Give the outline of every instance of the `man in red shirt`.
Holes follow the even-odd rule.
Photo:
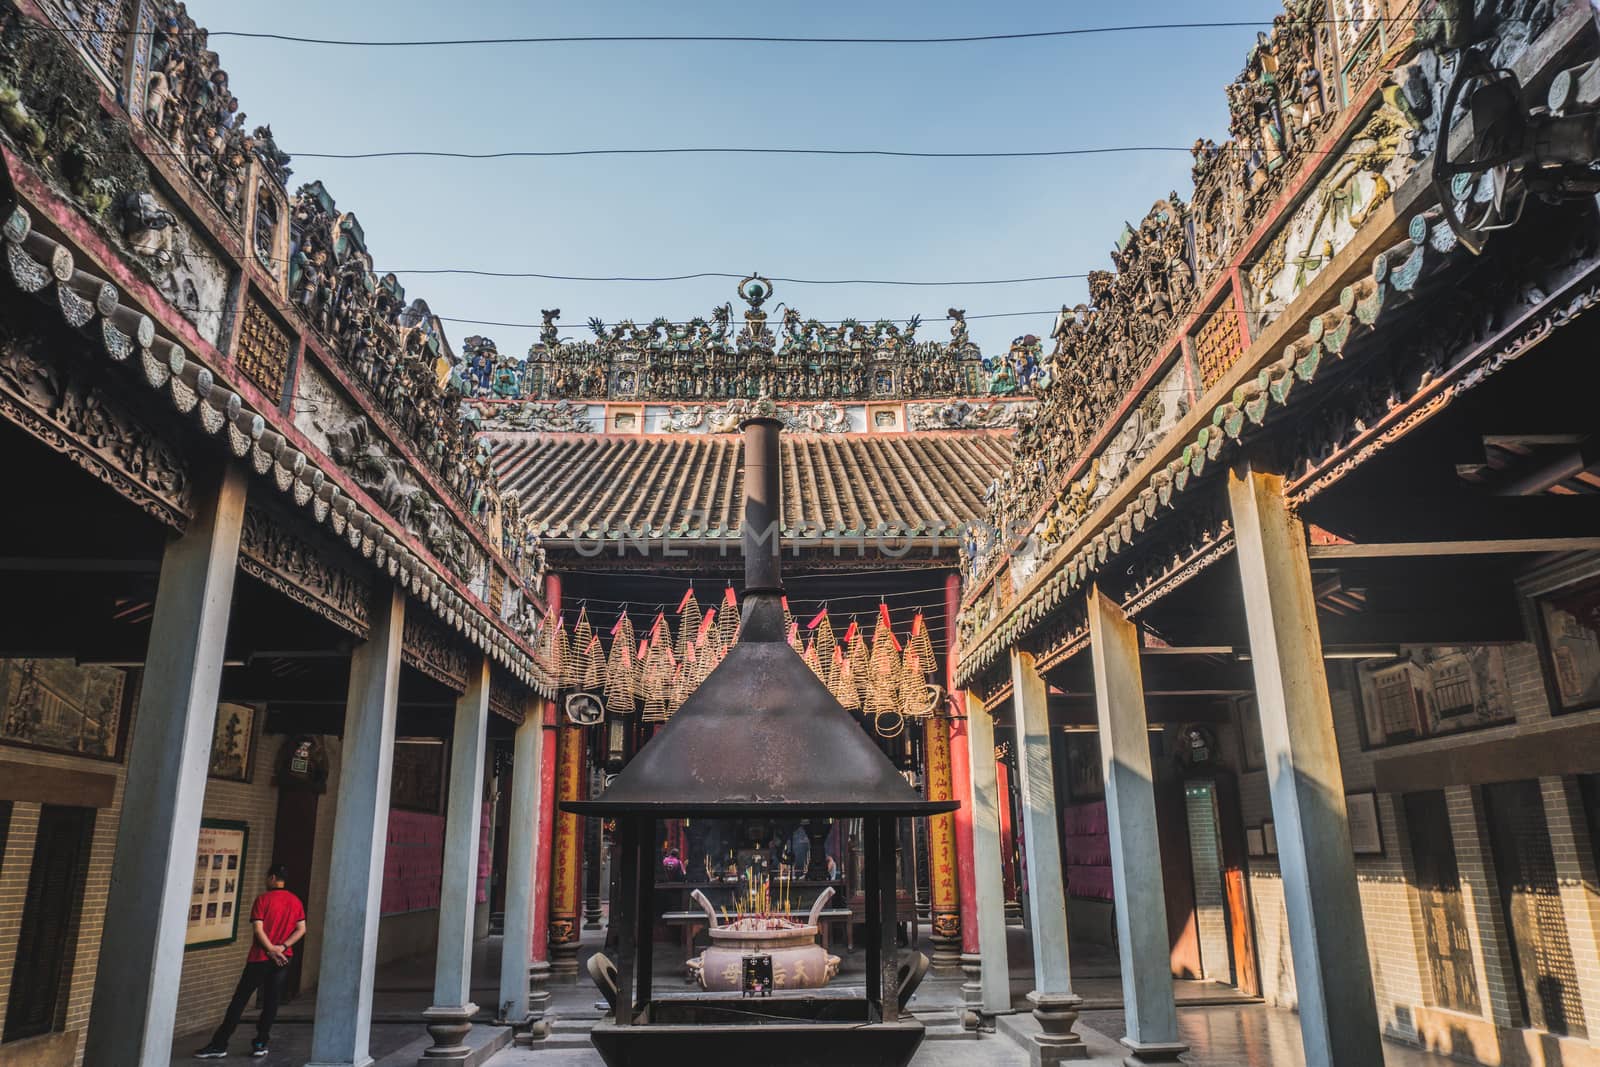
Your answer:
[[[250,915],[253,932],[253,943],[238,984],[223,1021],[206,1047],[194,1053],[200,1059],[221,1058],[227,1056],[227,1044],[252,996],[259,990],[261,995],[261,1010],[251,1054],[254,1058],[268,1055],[271,1027],[276,1015],[293,946],[306,935],[305,910],[299,898],[285,888],[287,868],[282,864],[271,866],[266,878],[267,890],[255,899]]]

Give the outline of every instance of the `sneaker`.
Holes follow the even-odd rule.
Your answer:
[[[194,1058],[201,1059],[215,1059],[224,1058],[227,1054],[227,1050],[225,1046],[211,1044],[194,1052]]]
[[[255,1058],[266,1057],[269,1053],[269,1047],[266,1041],[256,1040],[252,1044],[251,1056]]]

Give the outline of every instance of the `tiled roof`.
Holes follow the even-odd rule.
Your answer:
[[[700,540],[738,537],[742,497],[741,441],[735,436],[627,436],[585,435],[504,435],[494,442],[501,489],[521,494],[524,510],[544,537],[556,539],[599,536],[606,532]],[[852,435],[785,436],[781,441],[785,533],[837,538],[903,532],[918,536],[953,537],[960,526],[984,515],[984,492],[1012,455],[1009,433],[953,432]]]

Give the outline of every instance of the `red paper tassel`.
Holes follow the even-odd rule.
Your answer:
[[[677,608],[678,613],[683,612],[693,595],[692,584],[685,592]]]
[[[815,630],[827,616],[827,609],[823,607],[807,624],[807,630]]]

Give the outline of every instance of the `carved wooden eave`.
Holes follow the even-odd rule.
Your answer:
[[[962,683],[996,660],[1069,599],[1085,592],[1105,563],[1151,535],[1165,513],[1184,503],[1184,497],[1206,474],[1220,472],[1239,451],[1247,430],[1260,426],[1319,376],[1319,371],[1341,359],[1350,339],[1370,334],[1386,312],[1409,299],[1421,281],[1467,253],[1459,249],[1453,233],[1435,211],[1412,217],[1407,238],[1373,258],[1369,276],[1341,287],[1330,302],[1326,292],[1310,292],[1323,300],[1321,313],[1304,318],[1303,332],[1289,338],[1287,329],[1270,329],[1156,452],[1133,475],[1120,484],[1016,594],[1009,608],[964,645],[956,679]],[[1331,284],[1338,276],[1331,271],[1323,280]],[[1286,315],[1275,327],[1295,322]]]
[[[1042,633],[1068,604],[1079,602],[1109,560],[1133,549],[1145,554],[1151,536],[1171,522],[1169,513],[1188,504],[1200,479],[1221,471],[1262,424],[1314,392],[1318,372],[1338,364],[1353,340],[1358,349],[1394,308],[1414,298],[1422,281],[1434,277],[1443,282],[1467,257],[1433,204],[1427,167],[1417,169],[1338,254],[1132,474],[1118,485],[1014,592],[978,626],[968,622],[955,679],[964,687],[991,676],[1011,648],[1028,649],[1054,665],[1084,647],[1087,638],[1061,626],[1053,637]],[[1441,374],[1426,374],[1417,395],[1387,411],[1379,426],[1355,426],[1337,456],[1298,475],[1289,485],[1292,497],[1304,499],[1444,407],[1450,397],[1479,381],[1597,302],[1589,263],[1545,291],[1557,293],[1544,308],[1517,308],[1494,338],[1475,339],[1441,362]],[[1217,524],[1130,593],[1123,607],[1139,610],[1233,549],[1230,530]],[[1525,84],[1533,84],[1591,24],[1587,5],[1571,4],[1513,64]],[[999,591],[980,584],[963,604],[969,618]],[[1451,147],[1459,147],[1472,135],[1468,119],[1449,131]],[[1405,239],[1393,244],[1403,222]]]
[[[1451,66],[1440,67],[1430,46],[1413,52],[1412,24],[1401,20],[1383,58],[1363,68],[1341,110],[1317,127],[1315,148],[1296,148],[1276,180],[1269,178],[1258,210],[1246,209],[1247,229],[1228,243],[1224,261],[1211,271],[1202,270],[1202,294],[1165,325],[1164,338],[1140,363],[1136,381],[1121,393],[1121,403],[1106,417],[1096,419],[1088,439],[1070,451],[1069,463],[1045,473],[1051,488],[1023,513],[1001,513],[1009,531],[1004,543],[988,545],[969,574],[962,605],[966,609],[988,596],[1008,558],[1026,545],[1030,531],[1059,518],[1073,486],[1130,419],[1130,410],[1178,358],[1193,360],[1190,341],[1203,341],[1204,333],[1196,326],[1224,307],[1235,307],[1243,320],[1255,283],[1253,264],[1265,264],[1283,241],[1300,210],[1316,208],[1320,201],[1310,193],[1325,176],[1341,171],[1369,143],[1361,140],[1399,119],[1413,124],[1439,111],[1442,83],[1429,111],[1424,103],[1413,115],[1405,96],[1419,81],[1418,64],[1432,77],[1449,78]],[[1582,32],[1593,33],[1589,4],[1560,0],[1542,12],[1524,12],[1505,0],[1490,0],[1480,6],[1480,19],[1504,14],[1531,36],[1513,30],[1496,38],[1496,60],[1505,44],[1504,65],[1516,71],[1524,85],[1540,85]],[[1363,209],[1353,243],[1365,245],[1364,259],[1393,238],[1370,243],[1376,216],[1406,218],[1424,205],[1413,194],[1420,186],[1415,172],[1392,183],[1401,205],[1397,217],[1387,191],[1376,193],[1379,212]],[[1312,273],[1350,263],[1346,246]],[[1292,300],[1284,315],[1306,307],[1312,285]],[[1457,124],[1451,140],[1459,144],[1469,121]],[[1201,207],[1202,189],[1197,186],[1189,211]],[[1432,14],[1416,22],[1419,33],[1430,29]],[[1254,350],[1266,333],[1252,341],[1248,327],[1243,340]],[[1403,64],[1405,73],[1400,86],[1390,78]]]
[[[269,501],[248,503],[241,532],[239,569],[365,641],[370,631],[371,584],[366,575],[352,569],[301,519]]]
[[[449,626],[527,687],[553,696],[551,680],[528,644],[488,610],[464,585],[309,443],[247,383],[235,383],[191,355],[184,346],[158,330],[155,318],[124,302],[119,286],[77,266],[77,258],[68,246],[34,229],[32,213],[19,202],[2,224],[7,278],[21,290],[57,310],[66,325],[92,341],[91,347],[113,363],[123,365],[180,415],[190,418],[234,458],[248,461],[255,473],[269,479],[283,497],[358,551],[381,573],[398,582]],[[46,189],[20,189],[27,182],[16,158],[5,148],[5,163],[18,178],[19,192],[48,196]]]
[[[1214,271],[1186,311],[1172,320],[1163,340],[1149,351],[1142,368],[1110,415],[1095,428],[1083,450],[1056,480],[1051,492],[1034,508],[1023,530],[1036,530],[1115,436],[1134,407],[1163,373],[1185,354],[1186,340],[1198,333],[1202,323],[1220,307],[1235,307],[1239,298],[1239,277],[1244,265],[1265,246],[1302,193],[1338,164],[1340,146],[1373,112],[1381,98],[1382,71],[1364,86],[1354,102],[1343,110],[1321,136],[1315,147],[1298,158],[1293,174],[1282,182],[1283,190],[1261,211],[1248,232],[1228,256],[1225,266]],[[962,607],[975,603],[1001,576],[1009,553],[1003,551],[963,590]],[[1027,538],[1019,535],[1008,547],[1014,552]],[[1241,364],[1248,358],[1248,352],[1240,357]]]

